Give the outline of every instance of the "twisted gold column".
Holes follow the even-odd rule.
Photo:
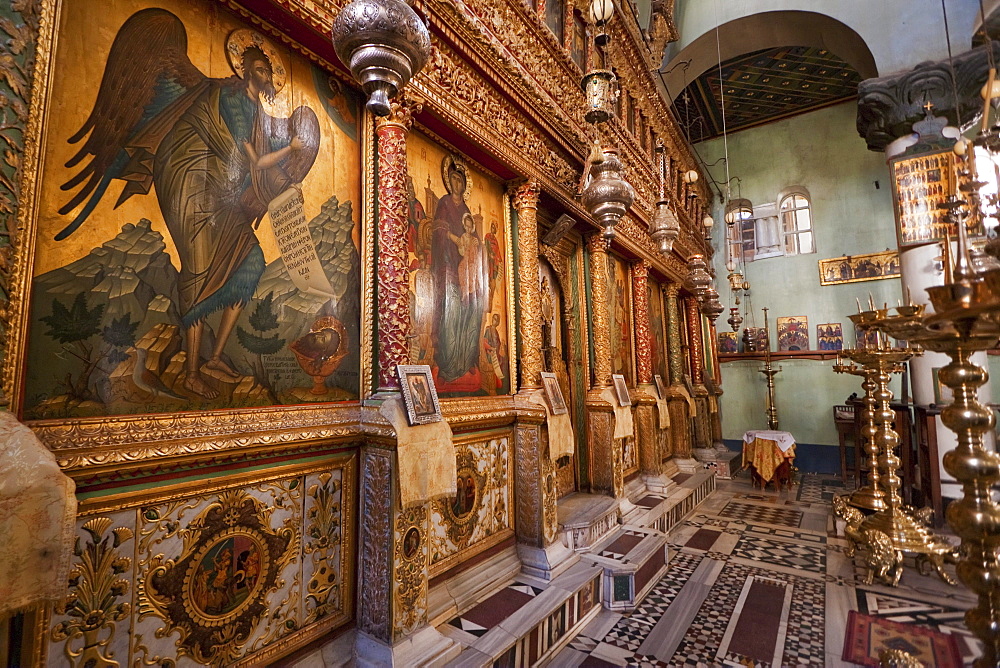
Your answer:
[[[610,387],[612,370],[611,357],[609,305],[609,277],[607,252],[609,243],[600,233],[594,233],[589,236],[588,243],[590,254],[590,266],[592,293],[592,323],[594,347],[594,371],[593,388]]]
[[[649,264],[644,260],[632,265],[633,300],[634,312],[634,328],[637,372],[637,379],[639,386],[653,383],[652,342],[649,315],[649,303],[647,287]]]
[[[536,389],[541,387],[540,374],[543,368],[540,311],[537,227],[536,213],[540,191],[540,185],[533,180],[528,180],[512,189],[513,205],[518,215],[518,274],[519,282],[518,297],[521,308],[520,315],[521,349],[520,353],[521,371],[521,389]]]
[[[674,282],[665,286],[666,298],[666,311],[668,334],[668,364],[669,382],[673,385],[683,384],[683,363],[681,345],[681,333],[680,314],[678,304],[680,286]]]
[[[703,372],[705,364],[703,354],[701,316],[697,299],[693,296],[685,299],[686,318],[689,346],[689,358],[692,384],[697,387],[704,384],[704,377]]]

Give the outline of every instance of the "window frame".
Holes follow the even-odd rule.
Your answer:
[[[777,207],[782,234],[782,249],[785,256],[812,254],[817,253],[817,247],[815,233],[815,222],[811,199],[807,189],[800,187],[794,187],[782,191],[779,195]],[[798,228],[802,221],[799,212],[806,211],[808,225],[804,228]],[[803,250],[802,237],[808,237],[810,246],[809,250]],[[791,200],[792,207],[785,209],[785,204]],[[797,198],[803,200],[804,204],[800,205],[796,202]]]
[[[737,263],[754,261],[756,252],[756,221],[751,201],[744,199],[733,199],[726,208],[725,216],[734,211],[741,213],[740,219],[731,226],[726,222],[727,250],[727,258]]]

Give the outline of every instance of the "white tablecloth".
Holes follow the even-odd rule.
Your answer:
[[[775,442],[778,447],[782,452],[786,452],[796,444],[794,438],[789,432],[774,430],[751,430],[744,433],[743,440],[747,443],[751,443],[758,438],[764,439]]]

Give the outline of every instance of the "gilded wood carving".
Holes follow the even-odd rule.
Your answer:
[[[191,485],[177,485],[131,494],[91,499],[81,505],[76,556],[65,603],[55,608],[51,624],[48,666],[176,665],[183,660],[208,665],[260,665],[346,622],[353,615],[354,512],[356,488],[353,456],[299,465]]]
[[[510,510],[513,506],[513,478],[507,474],[510,469],[510,436],[505,436],[482,440],[481,436],[473,440],[456,444],[458,479],[456,496],[433,501],[430,505],[429,554],[429,572],[432,577],[440,573],[511,535],[514,527]]]

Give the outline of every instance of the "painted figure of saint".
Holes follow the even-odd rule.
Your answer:
[[[479,235],[465,218],[473,219],[464,197],[469,184],[467,167],[452,155],[444,159],[442,173],[449,194],[438,202],[435,211],[431,253],[434,277],[434,291],[437,309],[434,320],[436,341],[434,358],[440,390],[475,391],[480,387],[479,371],[480,339],[488,294],[485,265]],[[450,388],[446,385],[458,380],[471,373],[470,381]]]
[[[314,111],[302,105],[288,119],[268,116],[262,102],[273,100],[287,77],[278,53],[266,38],[252,30],[236,30],[227,38],[226,52],[235,75],[221,80],[207,77],[188,59],[186,30],[178,17],[163,9],[147,9],[134,13],[120,28],[111,49],[93,111],[69,143],[85,142],[66,166],[80,170],[61,187],[67,191],[84,184],[59,212],[64,216],[84,205],[55,240],[67,238],[85,222],[116,178],[125,182],[116,206],[135,195],[146,195],[154,185],[160,210],[177,252],[180,268],[178,299],[186,352],[184,389],[209,400],[220,394],[202,378],[206,368],[238,379],[239,375],[221,356],[243,307],[253,296],[266,263],[255,232],[274,198],[302,182],[314,163],[319,149],[319,123]],[[202,364],[203,333],[206,317],[221,310],[222,314],[206,361]]]

